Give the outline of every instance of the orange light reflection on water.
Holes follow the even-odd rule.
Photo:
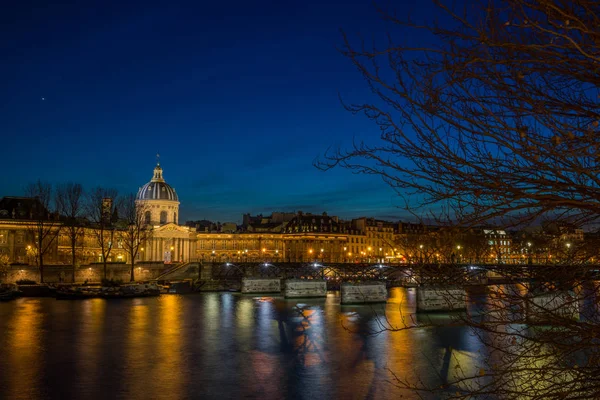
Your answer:
[[[298,309],[297,315],[302,318],[295,327],[294,340],[293,349],[296,355],[298,361],[302,363],[305,367],[314,367],[325,362],[327,357],[324,349],[323,328],[323,322],[320,310],[310,309]]]
[[[380,324],[391,330],[383,333],[381,338],[384,346],[379,352],[385,357],[385,361],[381,364],[386,366],[387,371],[378,371],[374,387],[384,389],[386,380],[394,383],[394,374],[400,378],[417,375],[415,355],[419,353],[415,347],[416,319],[416,290],[408,290],[404,288],[390,288],[389,293],[389,298],[385,308],[385,315],[380,316]],[[386,392],[379,395],[386,397]]]
[[[9,362],[10,374],[14,376],[10,381],[6,399],[35,398],[40,398],[38,379],[42,366],[41,357],[45,351],[41,346],[41,338],[43,322],[40,299],[20,299],[18,309],[9,326],[9,336],[8,345],[12,348],[10,352],[11,358]]]
[[[147,383],[144,376],[139,376],[137,371],[145,370],[144,366],[153,361],[151,354],[147,354],[148,348],[148,344],[156,339],[151,337],[149,333],[149,313],[148,306],[139,299],[132,299],[132,303],[135,302],[139,303],[130,307],[129,326],[127,330],[126,347],[126,362],[128,371],[131,375],[128,380],[128,384],[131,388],[132,393],[143,393],[148,389],[145,387]]]
[[[182,310],[183,303],[181,295],[166,295],[159,298],[158,321],[158,330],[156,339],[158,356],[153,370],[154,376],[153,382],[160,382],[160,387],[155,390],[177,398],[179,394],[183,392],[183,378],[181,372],[186,369],[183,362],[182,345],[183,338],[181,327],[184,316]]]
[[[103,342],[103,330],[105,321],[106,301],[102,299],[90,299],[84,300],[81,304],[83,318],[81,318],[78,328],[78,335],[77,358],[78,368],[81,372],[79,378],[82,382],[82,386],[93,386],[98,378],[98,372],[100,367],[98,361],[100,359]]]

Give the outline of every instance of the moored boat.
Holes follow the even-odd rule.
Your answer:
[[[83,299],[97,298],[101,295],[99,287],[75,287],[70,286],[66,287],[61,287],[56,290],[56,299],[62,300]]]
[[[102,297],[107,299],[124,298],[147,297],[155,296],[159,296],[161,291],[159,287],[154,283],[137,283],[133,284],[129,284],[118,286],[119,287],[102,288]]]
[[[87,299],[94,298],[115,299],[124,298],[147,297],[160,295],[161,291],[159,287],[153,283],[135,283],[131,284],[126,284],[118,286],[104,287],[98,287],[66,286],[58,288],[56,291],[56,298],[61,300],[74,299]]]
[[[20,296],[23,292],[19,291],[18,286],[13,284],[0,284],[0,301],[8,301]]]

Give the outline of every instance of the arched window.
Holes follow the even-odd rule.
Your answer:
[[[144,220],[146,224],[150,224],[151,222],[151,213],[150,211],[146,211],[144,216]]]
[[[177,224],[177,214],[175,211],[173,218],[173,223]]]
[[[166,224],[167,222],[167,212],[165,211],[161,211],[160,216],[160,224]]]

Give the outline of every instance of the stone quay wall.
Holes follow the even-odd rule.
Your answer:
[[[26,279],[40,283],[40,270],[38,266],[20,265],[12,265],[8,271],[4,274],[0,273],[0,282],[7,283],[14,283],[19,280]],[[89,264],[75,267],[75,283],[92,282],[100,282],[104,275],[104,266],[100,263]],[[68,265],[46,265],[44,268],[44,283],[72,283],[72,266]],[[162,263],[140,263],[135,266],[134,275],[135,281],[147,281],[155,278],[165,271],[169,266]],[[130,280],[130,265],[119,263],[107,263],[107,278],[127,282]]]
[[[417,312],[440,311],[453,311],[466,309],[466,292],[464,288],[452,287],[417,287]]]
[[[327,285],[325,280],[307,280],[289,279],[285,281],[284,288],[284,296],[287,298],[296,298],[319,297],[327,297]]]
[[[341,304],[352,304],[371,303],[386,302],[388,294],[385,284],[386,283],[374,281],[373,282],[349,283],[343,283],[341,286]]]
[[[281,280],[278,278],[274,279],[268,278],[243,278],[242,280],[241,293],[277,293],[281,292]]]

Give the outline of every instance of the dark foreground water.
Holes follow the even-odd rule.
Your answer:
[[[438,384],[453,371],[458,362],[462,368],[477,368],[479,344],[466,327],[423,328],[370,335],[388,322],[395,326],[402,326],[403,317],[409,325],[414,308],[414,289],[392,289],[388,303],[380,306],[340,306],[338,293],[330,293],[327,299],[293,301],[280,298],[255,297],[233,293],[210,293],[181,296],[169,295],[144,299],[63,301],[46,298],[25,298],[0,304],[0,399],[346,399],[384,399],[417,397],[394,386],[392,372],[415,382],[420,379],[427,383]],[[442,320],[448,316],[435,315]]]

